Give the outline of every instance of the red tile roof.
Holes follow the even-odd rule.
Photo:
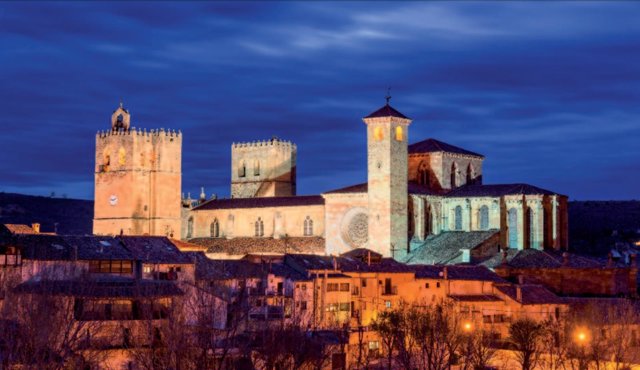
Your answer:
[[[12,234],[36,234],[36,233],[31,226],[26,225],[22,224],[4,224],[4,225],[8,231],[9,230]]]
[[[279,239],[251,237],[239,237],[230,239],[220,238],[196,238],[189,240],[190,243],[200,245],[206,248],[208,253],[225,253],[231,255],[245,255],[255,253],[270,253],[274,254],[297,253],[310,253],[325,254],[325,239],[321,237],[292,237]]]

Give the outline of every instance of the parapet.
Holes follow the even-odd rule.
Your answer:
[[[181,130],[177,130],[179,131],[169,129],[165,130],[164,128],[157,129],[153,129],[149,130],[132,127],[131,129],[118,129],[103,131],[98,131],[96,135],[97,138],[105,138],[113,136],[135,136],[158,137],[174,137],[178,138],[182,136]]]
[[[280,139],[276,137],[271,138],[273,139],[267,140],[259,140],[257,141],[232,143],[232,149],[241,148],[245,148],[266,147],[289,147],[296,150],[296,145],[290,141]]]

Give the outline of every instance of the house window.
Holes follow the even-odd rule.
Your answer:
[[[489,210],[488,206],[485,205],[480,208],[479,214],[479,218],[480,220],[479,224],[481,230],[485,230],[489,229]]]
[[[367,285],[367,280],[364,278],[362,278],[361,281],[361,285],[362,287],[366,287]]]
[[[392,302],[390,301],[385,301],[385,307],[387,308],[391,308],[392,306]]]
[[[436,288],[440,288],[440,282],[437,282],[436,284]]]
[[[341,291],[345,292],[344,291],[348,292],[350,290],[349,287],[349,283],[341,283],[340,286],[340,291]]]
[[[260,237],[264,236],[264,224],[261,218],[259,216],[257,220],[255,223],[255,235],[256,237]]]
[[[327,286],[327,290],[328,292],[339,291],[339,284],[337,283],[328,283]]]
[[[187,238],[192,238],[193,234],[193,217],[191,217],[188,219],[187,232]]]
[[[425,283],[425,288],[428,288],[426,289],[430,288],[430,284],[429,283]]]
[[[308,216],[307,215],[304,221],[304,231],[303,235],[306,236],[312,236],[313,234],[313,223],[312,219]]]
[[[458,205],[458,206],[455,207],[455,218],[454,216],[455,225],[454,229],[460,231],[458,230],[462,230],[462,207]]]
[[[404,140],[404,136],[402,127],[398,126],[395,129],[395,137],[396,141],[402,141]]]
[[[219,238],[219,223],[217,219],[217,218],[211,223],[210,228],[211,237],[217,238],[218,236]]]
[[[307,301],[301,301],[300,304],[300,309],[302,310],[306,310],[307,308]]]

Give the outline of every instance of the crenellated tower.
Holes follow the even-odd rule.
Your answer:
[[[399,253],[406,252],[408,241],[408,213],[407,209],[408,197],[408,160],[407,150],[408,128],[411,120],[389,105],[389,97],[387,97],[387,104],[363,119],[367,127],[368,169],[368,247],[382,255],[397,258]]]
[[[297,146],[291,142],[274,137],[270,140],[232,144],[231,191],[231,197],[236,198],[268,197],[291,196],[296,195],[296,166]]]
[[[130,126],[130,113],[121,105],[112,115],[110,130],[98,132],[96,136],[96,155],[93,233],[97,235],[113,235],[122,233],[128,235],[151,235],[168,236],[180,239],[181,197],[181,161],[182,135],[180,131],[160,129],[144,130]]]

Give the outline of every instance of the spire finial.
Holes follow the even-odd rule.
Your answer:
[[[391,98],[390,92],[391,88],[389,87],[387,91],[387,95],[385,96],[386,102],[386,103],[388,106]]]
[[[121,96],[119,102],[119,107],[122,108],[123,108],[123,100]]]

